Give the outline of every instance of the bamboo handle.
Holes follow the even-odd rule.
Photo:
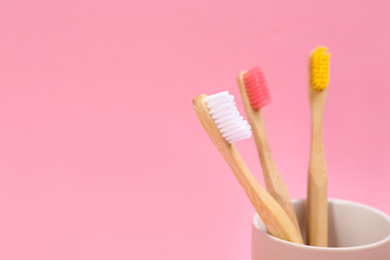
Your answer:
[[[195,97],[193,101],[193,107],[198,118],[211,139],[227,163],[257,212],[263,221],[271,235],[294,243],[303,244],[301,236],[287,215],[281,207],[271,196],[257,181],[253,176],[247,167],[237,150],[234,144],[229,144],[224,140],[211,118],[206,107],[204,99],[207,96],[203,94],[202,95]]]
[[[327,173],[323,141],[323,132],[322,128],[323,122],[323,114],[326,95],[326,89],[320,92],[310,89],[309,92],[309,97],[311,105],[312,119],[312,133],[310,162],[309,166],[308,181],[307,217],[308,226],[307,241],[309,245],[325,247],[328,245],[328,214],[327,191]]]

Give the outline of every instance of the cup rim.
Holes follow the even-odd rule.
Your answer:
[[[260,217],[256,211],[252,220],[252,226],[258,231],[276,243],[280,243],[286,246],[290,246],[298,248],[305,248],[310,250],[319,251],[353,251],[371,249],[382,245],[390,241],[390,234],[381,240],[368,244],[364,245],[349,247],[321,247],[306,245],[302,245],[298,244],[278,238],[273,236],[267,232],[260,226],[262,222]],[[328,203],[336,204],[341,203],[347,204],[366,209],[375,213],[381,216],[388,221],[390,226],[390,216],[383,212],[373,207],[363,204],[357,202],[339,199],[328,199]],[[292,202],[299,203],[305,201],[307,199],[293,199]]]

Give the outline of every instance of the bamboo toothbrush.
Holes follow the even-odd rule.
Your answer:
[[[299,225],[297,219],[291,200],[288,190],[279,172],[273,159],[266,135],[264,123],[261,109],[270,102],[270,95],[262,72],[259,67],[256,67],[248,71],[241,71],[237,78],[242,100],[249,123],[251,126],[258,152],[267,189],[272,196],[282,207],[290,218],[301,235]]]
[[[240,115],[234,103],[234,97],[226,91],[215,95],[207,96],[204,94],[195,97],[193,101],[193,105],[196,115],[211,139],[227,163],[254,207],[266,226],[271,235],[294,243],[303,244],[301,236],[288,216],[278,203],[272,197],[257,181],[250,172],[233,143],[237,141],[249,138],[251,135],[250,127],[247,123]]]
[[[307,222],[308,220],[308,245],[326,247],[328,243],[328,215],[327,192],[327,173],[323,142],[323,115],[327,92],[327,88],[329,80],[329,65],[330,55],[325,47],[318,47],[310,54],[310,68],[309,98],[311,110],[311,150],[308,177]]]

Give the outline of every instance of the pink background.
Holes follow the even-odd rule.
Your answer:
[[[307,55],[317,45],[327,45],[332,54],[331,67],[331,80],[325,114],[325,144],[329,175],[329,196],[368,204],[390,214],[389,190],[390,112],[390,70],[389,1],[231,1],[185,1],[173,0],[157,1],[100,1],[84,0],[54,1],[44,0],[32,1],[8,0],[0,3],[0,259],[249,259],[251,219],[254,210],[232,174],[198,122],[192,109],[192,98],[201,93],[212,94],[226,90],[239,97],[235,79],[238,71],[261,65],[268,79],[272,102],[264,111],[268,137],[277,164],[293,198],[305,197],[310,135],[310,117],[307,96]],[[254,144],[251,139],[237,145],[244,159],[259,181],[263,182]]]

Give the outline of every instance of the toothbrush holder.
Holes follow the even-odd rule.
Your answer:
[[[390,217],[384,213],[372,207],[354,202],[336,199],[328,199],[328,216],[329,220],[328,231],[328,247],[319,247],[295,244],[290,242],[279,239],[270,235],[261,219],[256,213],[253,218],[252,227],[252,260],[270,259],[275,260],[327,260],[331,259],[350,260],[390,259]],[[306,199],[293,200],[293,204],[304,239],[306,242]]]

